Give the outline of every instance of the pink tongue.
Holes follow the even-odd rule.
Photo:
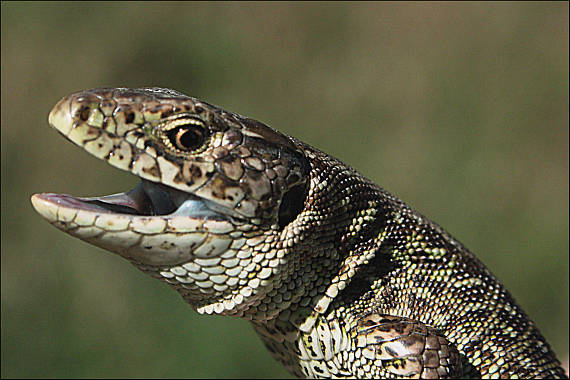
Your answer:
[[[127,207],[135,210],[142,215],[148,215],[152,209],[152,204],[142,187],[142,182],[137,187],[127,192],[121,193],[98,197],[80,198],[76,198],[80,201],[86,202],[93,205],[97,205],[102,203],[119,206]]]
[[[140,183],[137,187],[127,192],[98,197],[75,197],[65,194],[45,193],[37,195],[42,199],[61,206],[98,212],[99,213],[120,213],[146,215],[150,215],[153,209],[151,201],[144,191]]]
[[[45,193],[41,195],[42,198],[58,205],[104,213],[116,213],[140,215],[167,215],[173,213],[183,204],[189,200],[187,209],[192,210],[195,202],[190,201],[195,198],[190,195],[163,185],[152,183],[148,181],[142,180],[137,187],[127,192],[97,197],[75,197],[65,194],[61,194]]]
[[[94,211],[100,213],[116,213],[120,211],[123,213],[135,214],[137,213],[132,207],[123,205],[124,204],[109,203],[98,201],[97,198],[78,198],[65,194],[44,193],[35,195],[40,199],[61,206],[80,210]]]

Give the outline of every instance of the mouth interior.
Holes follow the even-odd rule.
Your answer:
[[[91,211],[142,216],[187,216],[195,218],[223,220],[234,219],[241,219],[239,214],[232,210],[200,197],[157,183],[155,183],[142,179],[140,184],[130,191],[106,196],[83,198],[75,198],[67,196],[61,196],[60,203],[66,203],[73,207],[87,209]]]

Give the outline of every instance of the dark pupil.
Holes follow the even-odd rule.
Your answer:
[[[185,150],[192,150],[196,149],[201,146],[204,140],[204,132],[203,128],[195,126],[181,126],[176,128],[169,133],[169,137],[171,141],[178,149]]]

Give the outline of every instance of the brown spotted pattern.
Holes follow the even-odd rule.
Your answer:
[[[308,166],[302,159],[303,155],[287,136],[239,115],[227,112],[171,90],[148,88],[144,89],[98,89],[69,95],[58,102],[50,114],[50,123],[58,128],[66,137],[92,154],[121,169],[130,171],[147,180],[166,184],[174,188],[196,194],[233,210],[251,223],[269,225],[274,222],[282,196],[286,190],[306,179]],[[194,151],[182,151],[172,146],[166,133],[175,126],[187,123],[203,125],[209,138]]]
[[[198,196],[219,206],[220,220],[189,216],[137,216],[82,210],[76,200],[50,195],[35,196],[34,205],[43,216],[63,231],[122,255],[150,275],[170,284],[200,313],[233,315],[250,320],[271,354],[293,374],[300,377],[441,378],[482,378],[565,377],[558,360],[536,327],[499,282],[470,251],[436,225],[345,164],[293,138],[284,135],[260,123],[171,90],[148,88],[144,89],[98,89],[73,94],[61,100],[50,114],[50,123],[71,141],[112,165],[149,180]],[[185,142],[191,151],[179,150],[181,131],[168,132],[187,124],[201,129]]]

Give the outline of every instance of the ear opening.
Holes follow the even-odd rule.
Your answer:
[[[296,185],[289,189],[283,196],[278,215],[278,222],[280,229],[282,229],[296,218],[301,212],[303,210],[307,192],[308,182],[304,182]]]

